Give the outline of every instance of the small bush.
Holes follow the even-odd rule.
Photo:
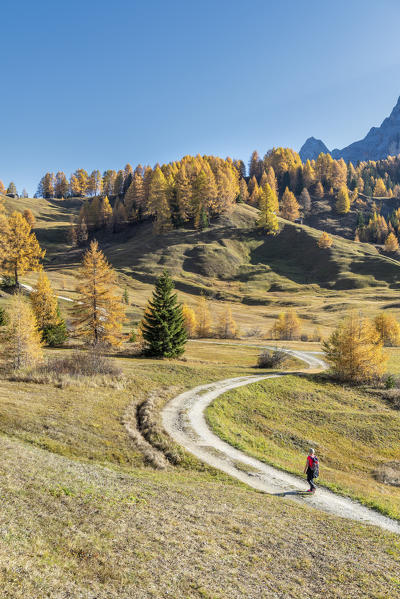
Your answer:
[[[302,335],[301,333],[300,340],[303,342],[308,342],[310,340],[308,335],[303,333]]]
[[[270,350],[267,349],[262,351],[258,359],[258,364],[257,364],[259,368],[277,368],[281,367],[285,364],[288,359],[288,354],[280,349]]]
[[[0,308],[0,326],[6,326],[8,323],[8,316],[5,309],[1,307]]]
[[[13,276],[5,275],[3,275],[0,281],[0,287],[6,290],[12,289],[16,287],[15,279]]]
[[[393,375],[389,375],[386,377],[385,384],[385,388],[388,389],[392,389],[396,387],[396,380],[394,376]]]
[[[45,345],[52,347],[59,346],[63,344],[68,338],[68,333],[65,321],[61,320],[58,324],[45,327],[42,331],[42,337]]]

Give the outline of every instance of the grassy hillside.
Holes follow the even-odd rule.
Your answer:
[[[156,275],[166,267],[173,273],[181,289],[198,292],[203,288],[212,288],[214,280],[232,283],[233,289],[231,294],[239,299],[244,294],[251,301],[262,301],[267,291],[297,291],[301,288],[313,286],[335,289],[347,289],[386,285],[396,288],[400,281],[400,262],[381,255],[373,246],[335,237],[333,246],[328,250],[322,250],[316,245],[321,231],[302,225],[281,220],[281,233],[276,237],[265,235],[256,225],[258,211],[250,206],[238,204],[231,214],[219,217],[206,231],[196,231],[182,228],[161,236],[152,234],[152,223],[145,223],[131,227],[118,234],[105,236],[99,232],[96,236],[100,238],[113,265],[122,272],[140,280],[153,281]],[[83,200],[77,199],[57,200],[5,198],[7,210],[31,208],[37,220],[35,231],[40,241],[48,251],[48,259],[56,263],[72,261],[76,258],[76,251],[65,252],[66,233],[71,216],[77,213]]]
[[[247,205],[237,205],[232,213],[221,217],[205,231],[179,229],[162,236],[153,236],[151,223],[136,225],[114,235],[97,234],[101,245],[113,265],[118,270],[121,289],[127,288],[130,298],[128,326],[141,317],[156,277],[166,267],[172,272],[181,300],[195,306],[201,291],[211,298],[213,315],[223,309],[225,301],[233,303],[233,312],[243,334],[251,330],[262,336],[266,335],[278,313],[293,306],[304,320],[304,332],[311,333],[317,325],[326,335],[336,323],[338,315],[349,309],[362,309],[365,314],[373,316],[380,309],[390,308],[400,317],[400,303],[397,296],[399,282],[400,262],[379,254],[373,246],[334,237],[334,244],[329,250],[320,250],[316,244],[321,232],[304,225],[281,221],[283,231],[276,237],[267,236],[256,228],[257,210]],[[75,274],[83,249],[71,249],[66,242],[70,216],[78,212],[82,200],[7,199],[6,204],[8,210],[30,207],[37,218],[35,231],[40,241],[47,251],[45,262],[46,269],[59,295],[75,297]],[[31,284],[37,279],[35,274],[26,276],[25,281]]]
[[[258,210],[246,205],[237,205],[231,215],[220,217],[216,223],[205,231],[179,229],[162,236],[152,236],[149,223],[135,227],[129,239],[114,240],[112,245],[106,247],[110,259],[120,270],[139,278],[153,277],[166,266],[173,273],[180,287],[198,291],[200,285],[211,287],[214,280],[230,282],[233,288],[230,294],[243,301],[264,302],[268,291],[298,291],[303,288],[316,290],[312,286],[335,289],[347,289],[386,285],[397,287],[400,281],[400,262],[381,255],[371,245],[352,242],[336,236],[334,244],[329,250],[322,250],[316,245],[321,232],[304,225],[281,221],[282,230],[277,237],[265,235],[256,225]]]
[[[46,249],[47,253],[46,260],[51,260],[56,252],[64,252],[68,248],[67,243],[67,233],[70,222],[70,218],[78,213],[83,200],[76,198],[58,200],[53,198],[49,200],[41,198],[12,198],[5,196],[0,196],[8,213],[17,210],[21,212],[26,209],[30,209],[33,213],[36,219],[35,232],[42,246]]]
[[[389,462],[397,461],[400,466],[400,412],[392,408],[379,396],[317,380],[288,376],[241,388],[222,395],[209,407],[207,413],[208,419],[217,434],[235,446],[262,460],[298,474],[302,472],[306,455],[309,447],[316,447],[321,463],[321,482],[332,489],[349,495],[393,517],[400,519],[400,488],[382,483],[375,479],[374,472]]]

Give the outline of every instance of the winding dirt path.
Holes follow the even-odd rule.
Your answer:
[[[336,494],[320,487],[315,495],[301,495],[309,487],[305,480],[275,468],[247,455],[225,442],[212,432],[206,422],[204,411],[218,396],[229,390],[266,379],[280,377],[286,374],[272,374],[268,375],[237,377],[199,386],[176,397],[169,402],[162,411],[162,420],[164,428],[174,440],[202,461],[238,479],[252,487],[266,493],[286,497],[316,508],[328,513],[358,521],[364,524],[372,524],[400,535],[400,523],[387,517],[352,500]],[[293,350],[285,350],[305,362],[310,368],[317,369],[325,368],[324,362],[314,354]]]

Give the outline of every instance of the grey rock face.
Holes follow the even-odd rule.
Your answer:
[[[393,109],[389,117],[386,118],[379,127],[372,127],[364,139],[357,141],[342,149],[334,149],[331,153],[332,157],[336,159],[342,158],[347,162],[353,162],[383,159],[390,155],[395,155],[400,154],[400,96],[397,104]],[[302,147],[300,151],[300,155],[303,161],[309,159],[317,157],[320,152],[330,152],[320,140],[309,138]],[[320,150],[316,156],[309,155],[313,147],[318,147],[314,142],[317,142],[326,149]],[[305,158],[301,155],[303,151]],[[312,143],[308,143],[312,140]]]
[[[329,150],[324,143],[320,140],[313,137],[309,137],[303,145],[299,152],[302,161],[305,162],[309,159],[309,160],[316,159],[320,153],[329,153]]]

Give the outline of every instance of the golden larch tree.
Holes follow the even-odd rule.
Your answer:
[[[202,295],[199,300],[196,314],[197,320],[197,326],[196,333],[198,337],[203,338],[212,337],[212,321],[208,303],[208,301],[204,295]]]
[[[43,359],[42,343],[34,314],[30,305],[25,299],[23,295],[18,293],[12,296],[7,309],[8,322],[6,326],[5,335],[7,356],[11,363],[13,369],[19,369],[28,366],[34,366]]]
[[[387,190],[382,178],[378,178],[376,181],[373,192],[373,196],[376,197],[383,197],[387,196]]]
[[[92,345],[104,343],[116,346],[121,345],[122,331],[122,325],[125,319],[125,312],[120,293],[116,285],[116,274],[99,248],[97,240],[93,240],[89,248],[84,255],[79,271],[76,289],[80,296],[73,309],[73,323],[77,335],[83,338]]]
[[[337,195],[336,205],[336,209],[339,214],[344,214],[349,212],[350,210],[350,200],[348,190],[346,186],[342,186],[339,191]]]
[[[294,310],[289,310],[288,312],[279,314],[270,332],[272,337],[273,338],[279,340],[291,340],[295,339],[299,337],[301,332],[301,320],[297,314]]]
[[[333,241],[332,237],[328,234],[329,233],[323,232],[320,237],[318,241],[318,247],[322,248],[323,249],[327,249],[332,246],[333,242]]]
[[[9,230],[8,221],[7,217],[5,213],[4,203],[0,199],[0,269],[7,253],[7,246],[9,235]]]
[[[230,306],[227,306],[220,314],[218,318],[217,329],[217,333],[219,338],[228,339],[233,339],[237,337],[238,333],[238,328],[236,323],[232,316],[232,312]]]
[[[262,227],[268,235],[276,235],[279,231],[279,222],[276,213],[279,209],[278,197],[275,191],[271,187],[268,182],[263,187],[258,189],[260,215],[258,221],[258,225]]]
[[[299,205],[294,194],[286,187],[281,199],[280,208],[280,213],[283,218],[292,221],[296,220],[300,216]]]
[[[400,327],[399,323],[393,314],[386,312],[382,312],[375,317],[374,322],[376,328],[385,346],[400,346]]]
[[[330,366],[333,374],[338,380],[361,383],[373,381],[383,375],[387,358],[382,351],[383,343],[381,337],[373,323],[358,313],[353,312],[340,323],[327,340],[323,342],[323,348],[326,360]]]
[[[315,186],[314,189],[314,196],[318,199],[322,199],[324,196],[324,189],[322,184],[321,181],[318,181]]]
[[[182,309],[183,316],[184,320],[184,326],[187,333],[188,338],[194,338],[196,335],[197,325],[197,321],[195,311],[190,307],[186,304],[183,304]]]
[[[166,232],[172,228],[171,213],[167,198],[167,182],[163,173],[159,166],[153,172],[151,179],[149,190],[148,205],[148,212],[155,217],[154,226],[155,233],[162,233]]]
[[[30,225],[31,229],[35,226],[36,220],[33,213],[30,209],[25,209],[23,212],[23,216],[28,223]]]
[[[31,231],[31,227],[21,213],[14,211],[8,219],[5,235],[3,237],[3,257],[1,267],[4,272],[14,276],[17,287],[19,283],[19,277],[24,275],[28,271],[39,271],[42,267],[40,262],[46,251],[41,249],[36,237]]]
[[[36,286],[30,296],[31,301],[37,324],[39,329],[42,330],[46,327],[55,325],[59,323],[58,308],[58,304],[56,296],[51,286],[49,278],[43,270],[39,274],[38,280]]]
[[[397,252],[399,249],[399,245],[397,237],[395,236],[393,232],[390,232],[385,241],[384,248],[385,251],[390,253]]]

